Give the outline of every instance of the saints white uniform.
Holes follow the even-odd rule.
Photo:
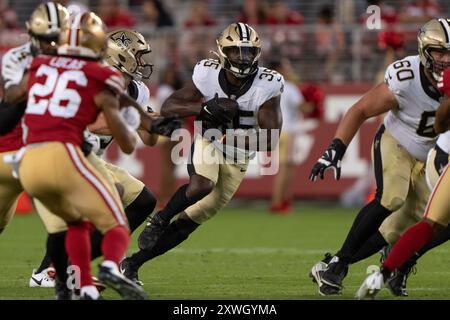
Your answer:
[[[133,202],[142,191],[145,186],[145,184],[131,175],[124,169],[104,161],[101,157],[112,141],[113,137],[109,135],[97,135],[90,133],[87,135],[98,136],[99,145],[94,147],[95,152],[97,156],[93,156],[91,161],[97,161],[100,165],[104,166],[111,175],[114,182],[120,184],[124,190],[122,197],[122,202],[125,208]],[[150,93],[148,87],[141,81],[132,80],[128,88],[128,94],[136,100],[141,106],[147,110],[150,105]],[[96,141],[96,138],[88,137],[88,141]]]
[[[196,136],[192,147],[188,167],[189,173],[202,175],[215,183],[213,191],[207,196],[185,210],[189,217],[195,222],[200,224],[209,219],[228,203],[239,186],[244,176],[250,159],[255,155],[254,151],[250,152],[237,148],[230,148],[233,150],[226,150],[226,158],[222,152],[221,144],[216,140],[212,142],[200,136]],[[229,96],[226,92],[225,70],[221,68],[218,60],[207,59],[198,62],[194,68],[192,79],[196,87],[202,94],[205,101],[212,99],[217,92],[218,97],[224,97],[236,100],[239,105],[238,115],[233,124],[233,129],[250,130],[258,130],[258,110],[267,101],[283,93],[284,83],[283,76],[274,71],[260,67],[254,76],[253,81],[249,81],[235,94]]]
[[[12,218],[16,209],[18,198],[23,189],[18,179],[14,178],[12,174],[13,169],[12,164],[4,162],[4,156],[10,156],[14,155],[21,146],[20,134],[20,130],[16,128],[8,135],[0,138],[1,147],[0,156],[0,233],[6,227]],[[1,73],[3,80],[4,88],[6,89],[13,85],[17,85],[21,82],[24,72],[32,59],[30,43],[8,50],[2,58]]]
[[[393,63],[387,68],[385,75],[385,81],[397,100],[399,106],[389,112],[384,120],[384,124],[377,133],[374,141],[373,158],[377,189],[376,197],[385,208],[395,212],[388,217],[380,227],[380,231],[388,243],[395,243],[405,230],[420,219],[425,209],[430,192],[426,182],[425,167],[428,152],[436,145],[436,135],[433,128],[435,113],[440,103],[440,92],[431,85],[425,74],[418,55],[416,56],[409,56]]]

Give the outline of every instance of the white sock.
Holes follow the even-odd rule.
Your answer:
[[[83,286],[80,291],[80,295],[82,296],[86,295],[92,298],[93,299],[98,299],[100,295],[97,289],[94,285],[90,285],[86,286]]]
[[[117,265],[114,261],[108,260],[106,260],[102,262],[101,265],[102,266],[109,268],[113,271],[115,271],[119,272],[119,270]]]

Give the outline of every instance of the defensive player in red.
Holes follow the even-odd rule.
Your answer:
[[[120,274],[117,265],[125,254],[129,241],[129,230],[118,193],[114,185],[98,172],[86,159],[81,148],[83,140],[83,132],[89,124],[95,121],[101,110],[121,150],[127,153],[133,152],[136,142],[136,135],[120,115],[118,93],[125,90],[123,77],[117,70],[101,62],[106,49],[106,34],[103,22],[92,11],[75,17],[67,36],[68,43],[57,48],[59,56],[39,56],[33,59],[28,73],[20,84],[27,84],[27,107],[23,121],[25,129],[24,140],[27,147],[19,166],[19,176],[24,189],[32,196],[40,200],[45,206],[65,220],[69,226],[66,238],[66,247],[71,263],[79,268],[80,274],[81,299],[99,299],[99,294],[92,281],[90,266],[90,247],[89,234],[92,222],[104,235],[102,246],[104,260],[100,266],[99,279],[127,299],[146,299],[146,293],[138,286]]]

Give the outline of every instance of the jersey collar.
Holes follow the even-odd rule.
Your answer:
[[[229,84],[226,78],[226,70],[222,68],[219,73],[218,77],[220,86],[224,93],[230,98],[236,100],[240,97],[244,95],[251,87],[256,76],[257,72],[249,76],[249,77],[242,86],[238,88],[233,86]]]

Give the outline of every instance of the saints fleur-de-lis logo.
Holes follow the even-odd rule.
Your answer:
[[[127,37],[125,33],[121,33],[120,36],[115,39],[115,41],[120,47],[124,48],[129,46],[129,43],[130,45],[132,41],[131,39]]]

